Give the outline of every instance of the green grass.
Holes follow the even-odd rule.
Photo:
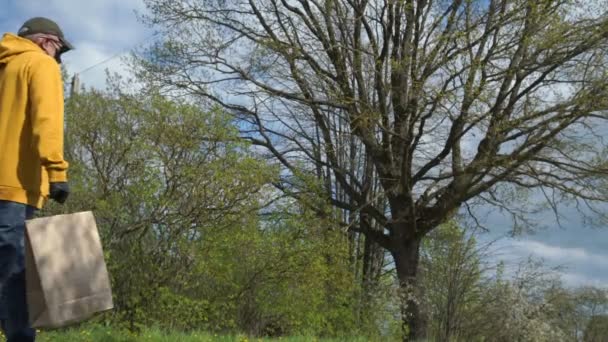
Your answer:
[[[221,335],[202,332],[188,333],[165,333],[159,330],[148,330],[140,334],[134,334],[130,332],[101,327],[92,327],[66,331],[44,331],[39,333],[36,341],[43,342],[136,342],[142,341],[151,342],[254,342],[267,342],[271,341],[292,342],[366,342],[368,339],[360,338],[326,339],[321,339],[313,337],[292,337],[268,338],[259,338],[249,337],[245,335]]]

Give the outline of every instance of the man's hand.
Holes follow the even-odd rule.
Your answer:
[[[67,182],[52,182],[54,183],[50,183],[50,198],[61,204],[63,204],[66,200],[69,194],[69,187]]]

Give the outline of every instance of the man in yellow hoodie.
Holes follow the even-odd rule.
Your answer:
[[[26,342],[35,340],[35,330],[30,328],[25,293],[24,236],[25,220],[31,218],[35,211],[41,208],[49,197],[63,204],[69,193],[67,178],[68,165],[63,156],[64,100],[62,78],[59,64],[61,54],[73,48],[57,24],[50,19],[38,17],[24,22],[17,35],[6,33],[0,41],[0,311],[1,327],[9,342]]]

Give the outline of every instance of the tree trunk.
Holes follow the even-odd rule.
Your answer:
[[[361,317],[369,316],[369,315],[373,309],[373,299],[377,296],[377,292],[379,283],[379,274],[381,273],[383,264],[381,258],[384,254],[384,252],[378,244],[372,239],[368,237],[365,237],[363,256],[362,278],[361,283],[363,292],[361,302]],[[365,219],[362,219],[362,224],[365,224],[369,230],[375,229],[368,224]]]
[[[420,310],[417,302],[417,298],[415,298],[416,278],[419,262],[419,257],[420,239],[415,238],[406,241],[391,252],[395,263],[400,289],[400,304],[402,324],[403,341],[415,341],[423,337],[423,332],[424,328],[421,323]]]

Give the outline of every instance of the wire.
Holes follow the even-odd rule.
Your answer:
[[[78,74],[79,75],[88,71],[94,68],[106,63],[115,58],[123,54],[128,51],[124,51],[117,53],[110,57],[80,71],[75,74]]]
[[[106,63],[124,54],[133,50],[133,48],[137,47],[137,45],[136,45],[132,48],[128,49],[124,49],[108,58],[86,68],[80,71],[75,73],[75,74],[79,75]],[[159,32],[154,32],[142,41],[141,45],[142,44],[146,43],[155,36],[159,34]]]
[[[124,51],[117,53],[110,57],[84,69],[76,73],[77,74],[81,74],[86,72],[101,65],[106,63],[115,58],[125,53],[125,51]]]

